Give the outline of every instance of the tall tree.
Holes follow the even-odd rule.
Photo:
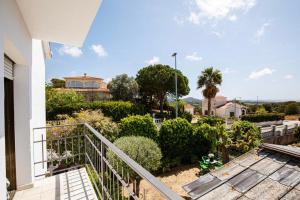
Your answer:
[[[126,74],[121,74],[112,79],[113,80],[108,83],[108,88],[113,97],[114,100],[118,100],[131,101],[138,95],[138,88],[139,88],[137,83],[133,77],[130,77]]]
[[[175,95],[175,82],[174,84],[175,77],[175,73],[177,73],[177,77],[178,85],[177,83],[178,93],[178,97],[183,96],[188,94],[190,90],[188,85],[188,81],[187,77],[183,75],[181,71],[174,69],[167,65],[158,64],[156,65],[151,65],[140,70],[137,75],[136,80],[140,88],[140,92],[142,96],[153,97],[157,98],[159,100],[160,108],[160,112],[163,113],[163,106],[166,95],[170,94],[171,95]]]
[[[214,68],[213,67],[209,67],[202,71],[200,77],[199,75],[197,85],[198,85],[197,89],[204,88],[202,91],[204,97],[207,98],[208,102],[208,114],[210,117],[211,113],[211,99],[214,98],[219,91],[218,87],[216,86],[221,85],[222,81],[222,75],[220,71],[218,70],[214,70]]]

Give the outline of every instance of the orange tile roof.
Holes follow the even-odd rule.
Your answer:
[[[86,76],[73,76],[71,77],[63,77],[64,79],[68,79],[83,80],[105,80],[103,79],[98,77]]]

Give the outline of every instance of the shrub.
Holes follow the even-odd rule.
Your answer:
[[[284,114],[278,113],[268,113],[264,114],[250,114],[241,116],[241,120],[252,122],[259,122],[270,121],[274,121],[283,120],[284,118]]]
[[[148,114],[143,116],[139,115],[130,116],[122,119],[119,125],[120,131],[120,136],[128,136],[133,135],[138,136],[142,136],[150,138],[154,140],[157,140],[158,136],[158,131],[157,127],[154,122],[152,117]]]
[[[187,120],[180,118],[175,119],[167,120],[162,123],[160,130],[159,141],[160,145],[163,155],[165,164],[169,167],[175,166],[181,163],[190,162],[192,157],[191,152],[191,144],[190,144],[193,134],[193,128],[191,124]]]
[[[300,140],[300,126],[298,126],[295,131],[295,136],[297,140]]]
[[[141,165],[142,167],[151,172],[158,170],[161,164],[161,160],[162,156],[161,151],[157,144],[151,139],[139,136],[128,136],[126,137],[122,137],[118,139],[114,142],[115,145],[131,158]],[[125,174],[129,174],[131,181],[136,180],[136,189],[134,192],[139,195],[139,187],[141,178],[114,154],[113,152],[109,151],[108,154],[108,159],[110,163],[114,163],[114,167],[118,166],[119,172],[120,174],[123,173],[121,169],[123,169]]]
[[[291,103],[287,105],[285,109],[285,114],[290,115],[294,115],[299,114],[299,109],[297,103]]]
[[[78,113],[76,113],[71,117],[67,118],[65,121],[66,124],[87,123],[90,125],[105,137],[112,142],[119,137],[119,130],[117,124],[110,119],[111,118],[106,117],[102,114],[100,110],[95,110],[93,111],[89,110],[85,110],[87,111],[82,111]]]
[[[258,128],[253,124],[247,121],[235,121],[231,127],[230,136],[229,136],[231,140],[230,148],[239,152],[244,153],[257,146],[261,141],[261,134]]]
[[[215,137],[216,137],[216,129],[207,124],[202,124],[194,128],[193,134],[192,141],[191,145],[193,154],[199,159],[203,156],[208,154],[213,146],[213,143],[212,143],[210,138]]]
[[[187,121],[191,122],[192,121],[192,117],[193,117],[191,113],[187,112],[183,111],[185,112],[179,113],[179,117],[180,117],[187,120]]]
[[[225,123],[224,119],[219,117],[208,116],[206,117],[202,117],[198,120],[198,124],[200,125],[205,123],[206,124],[210,124],[208,125],[214,126],[218,124],[223,124]]]
[[[84,100],[84,96],[80,95],[73,91],[61,91],[57,89],[47,88],[46,91],[46,114],[47,120],[52,120],[56,118],[56,115],[61,114],[66,114],[70,115],[74,112],[78,111],[82,108],[82,104]]]
[[[100,109],[103,113],[105,116],[112,117],[113,120],[116,121],[120,121],[121,119],[133,114],[145,114],[145,110],[143,106],[141,105],[137,106],[134,104],[130,102],[118,101],[96,101],[98,102],[93,102],[88,105],[88,108],[91,109]]]

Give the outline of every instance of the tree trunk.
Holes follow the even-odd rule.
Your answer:
[[[211,98],[208,98],[208,116],[211,116]]]
[[[229,156],[228,149],[224,146],[226,145],[221,145],[222,155],[222,160],[223,164],[225,164],[229,162]]]

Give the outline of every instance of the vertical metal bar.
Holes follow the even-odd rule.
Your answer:
[[[87,160],[86,156],[87,152],[86,145],[87,140],[86,137],[86,132],[87,132],[85,124],[84,126],[83,124],[84,128],[84,151],[85,165],[87,164]]]
[[[42,135],[42,167],[44,170],[44,138],[42,133],[41,137]]]
[[[75,156],[74,147],[74,143],[73,145],[74,139],[72,135],[71,139],[72,153],[73,157],[72,155],[73,159],[73,165],[75,162],[75,157],[74,154]]]
[[[60,139],[61,138],[57,139],[57,143],[58,145],[57,150],[58,148],[58,153],[59,159],[58,157],[59,162],[59,166],[61,164],[61,160],[60,151]]]
[[[78,142],[78,152],[79,162],[79,164],[81,159],[80,158],[80,141],[79,132],[77,132]]]
[[[67,145],[67,140],[65,136],[64,140],[65,144],[65,154],[66,158],[64,159],[66,159],[66,163],[68,163],[68,158]]]
[[[100,144],[101,146],[101,159],[100,157],[101,161],[101,172],[102,180],[101,178],[102,186],[102,196],[104,199],[104,186],[103,182],[104,178],[104,173],[103,169],[104,171],[103,158],[103,145],[102,140]]]
[[[53,173],[53,142],[52,137],[50,143],[50,148],[51,162],[50,174],[52,177]]]

